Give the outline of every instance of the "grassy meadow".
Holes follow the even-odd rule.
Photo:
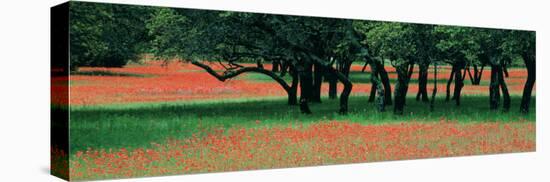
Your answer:
[[[388,111],[381,113],[376,110],[373,103],[368,103],[368,96],[355,96],[350,98],[350,111],[348,115],[341,115],[336,112],[338,100],[330,100],[324,97],[324,104],[311,104],[311,109],[315,112],[311,115],[302,115],[296,106],[288,106],[285,98],[257,99],[240,99],[224,101],[197,101],[193,103],[182,102],[115,105],[76,107],[71,108],[71,151],[87,150],[87,148],[100,149],[117,148],[121,146],[128,148],[155,147],[150,143],[161,143],[169,139],[184,139],[193,135],[206,134],[220,128],[228,129],[235,127],[253,128],[258,127],[263,127],[308,125],[314,123],[334,121],[347,121],[366,125],[407,122],[429,122],[452,121],[460,123],[487,123],[496,122],[500,123],[529,122],[535,122],[535,111],[525,116],[514,110],[507,112],[488,112],[487,98],[482,96],[466,96],[461,106],[455,106],[453,102],[445,102],[444,98],[440,97],[433,112],[429,111],[429,104],[415,101],[411,96],[407,102],[407,113],[403,116],[396,116],[391,111],[392,107],[387,107]],[[512,96],[512,104],[518,104],[521,98],[517,96]],[[532,103],[536,103],[534,97]]]
[[[443,67],[439,73],[438,94],[434,110],[430,112],[429,103],[415,101],[417,84],[411,82],[404,116],[394,116],[391,105],[386,107],[387,112],[377,112],[373,103],[368,102],[370,87],[369,74],[360,72],[361,65],[354,65],[351,77],[354,82],[354,88],[349,99],[349,113],[345,115],[337,114],[339,99],[328,99],[326,95],[328,91],[324,84],[322,103],[309,104],[314,114],[308,115],[301,114],[297,106],[287,106],[285,91],[262,75],[248,74],[222,83],[189,64],[175,64],[164,67],[153,62],[145,65],[130,65],[123,68],[83,68],[80,73],[73,73],[70,82],[71,95],[70,120],[70,178],[77,180],[117,178],[174,174],[273,168],[300,166],[440,157],[535,151],[535,98],[532,99],[532,110],[528,115],[520,114],[518,107],[521,97],[521,89],[524,77],[518,76],[522,69],[512,69],[507,82],[511,92],[512,106],[510,112],[490,111],[486,81],[479,86],[465,85],[461,106],[444,101],[446,75],[450,71]],[[395,73],[389,68],[391,79],[395,79]],[[432,81],[428,86],[431,95]]]

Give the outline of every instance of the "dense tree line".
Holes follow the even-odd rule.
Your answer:
[[[220,81],[224,81],[250,72],[268,75],[287,92],[289,105],[299,105],[302,113],[311,114],[309,103],[321,103],[321,85],[327,82],[329,86],[329,99],[340,99],[339,112],[345,115],[348,111],[348,100],[354,84],[349,79],[352,64],[356,62],[369,67],[372,86],[369,102],[374,102],[378,111],[385,111],[387,106],[393,105],[393,113],[403,114],[410,82],[414,68],[418,66],[418,92],[415,100],[428,103],[433,109],[436,92],[437,80],[433,80],[434,88],[430,99],[428,90],[430,67],[436,79],[438,66],[450,65],[451,73],[447,83],[445,100],[455,102],[458,107],[461,103],[461,92],[466,80],[478,86],[484,70],[490,68],[489,104],[491,109],[508,111],[510,107],[510,97],[505,80],[508,67],[518,65],[526,67],[528,74],[520,107],[520,112],[528,112],[531,94],[535,79],[535,32],[524,31],[416,24],[337,19],[220,11],[91,4],[82,4],[71,9],[71,62],[73,66],[122,66],[141,53],[150,53],[164,60],[182,60],[200,67]],[[392,89],[388,73],[385,67],[388,63],[396,69],[397,80]],[[338,82],[344,86],[342,93],[337,95]],[[216,70],[211,67],[212,63],[220,65],[224,70]],[[264,68],[264,63],[270,63],[274,66],[269,70]],[[292,81],[286,82],[284,76],[290,76]]]
[[[144,52],[150,40],[145,25],[147,19],[150,19],[150,14],[155,8],[139,6],[131,6],[111,4],[80,2],[71,2],[69,14],[70,38],[70,48],[71,70],[75,70],[79,67],[84,66],[120,67],[125,65],[129,60],[137,60],[140,53]]]

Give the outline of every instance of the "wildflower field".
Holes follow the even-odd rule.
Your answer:
[[[405,115],[397,116],[390,112],[377,112],[375,104],[368,101],[371,86],[369,74],[361,72],[362,65],[352,65],[350,77],[354,82],[347,115],[341,115],[334,111],[338,106],[338,99],[327,99],[328,88],[323,85],[323,104],[310,104],[313,114],[304,116],[296,107],[287,105],[285,90],[265,76],[256,74],[248,74],[222,83],[192,64],[174,63],[166,65],[156,61],[142,64],[128,65],[122,68],[112,68],[84,67],[71,74],[69,82],[70,94],[70,151],[62,151],[52,148],[53,158],[52,170],[56,170],[55,158],[69,157],[70,180],[82,180],[210,172],[275,168],[333,164],[472,155],[512,152],[527,152],[535,150],[535,98],[531,99],[534,106],[529,114],[521,114],[515,109],[508,112],[489,111],[487,81],[477,85],[464,85],[462,105],[458,106],[444,100],[445,83],[450,71],[446,66],[439,69],[438,94],[434,110],[430,111],[429,104],[416,101],[414,97],[418,89],[417,84],[411,84]],[[507,82],[513,105],[519,103],[526,76],[524,69],[510,68]],[[391,67],[387,67],[391,79],[396,79],[395,71]],[[56,87],[56,80],[52,80],[52,88]]]

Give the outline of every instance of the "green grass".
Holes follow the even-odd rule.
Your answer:
[[[510,112],[506,113],[499,111],[491,112],[488,107],[488,96],[465,95],[460,107],[455,106],[453,102],[444,102],[441,97],[437,99],[435,111],[430,112],[428,104],[415,101],[411,96],[407,102],[404,116],[396,116],[391,112],[393,107],[387,107],[387,112],[381,113],[375,110],[374,104],[367,102],[367,96],[354,96],[350,98],[349,109],[349,114],[344,116],[337,114],[338,106],[338,100],[329,100],[324,97],[322,104],[311,104],[313,115],[304,115],[300,113],[298,106],[286,106],[286,98],[248,99],[243,99],[219,101],[207,101],[156,103],[146,103],[119,105],[85,106],[71,107],[70,120],[71,153],[89,148],[122,148],[151,147],[151,143],[161,143],[169,139],[183,139],[196,134],[200,135],[217,128],[222,127],[226,128],[238,126],[243,127],[261,127],[277,125],[286,125],[307,124],[332,120],[344,120],[366,124],[378,124],[394,122],[408,122],[412,121],[425,122],[437,122],[443,118],[460,122],[511,122],[521,120],[535,122],[535,99],[533,97],[531,114],[523,115],[518,112],[520,96],[512,96],[512,107]],[[256,124],[256,120],[260,120],[262,124]]]
[[[257,73],[249,73],[251,74],[246,74],[240,77],[235,78],[237,79],[250,81],[263,82],[273,83],[273,79],[270,77],[266,75]],[[292,81],[292,77],[288,73],[283,77],[282,77],[284,81],[290,84]],[[276,73],[279,75],[280,75],[280,73]]]

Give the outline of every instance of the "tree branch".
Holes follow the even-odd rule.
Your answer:
[[[220,81],[224,82],[225,80],[230,79],[244,73],[251,72],[263,74],[268,76],[279,83],[283,89],[288,92],[290,91],[290,86],[279,76],[273,72],[262,68],[254,67],[243,67],[233,70],[227,71],[222,74],[220,74],[214,70],[209,66],[194,60],[190,62],[192,63],[192,64],[199,67],[203,69]]]

